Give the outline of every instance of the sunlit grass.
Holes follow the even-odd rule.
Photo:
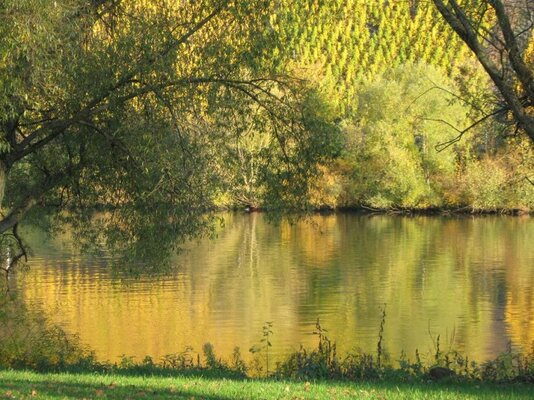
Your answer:
[[[429,382],[425,383],[363,382],[292,382],[268,380],[232,380],[224,378],[188,377],[158,377],[86,374],[44,374],[22,371],[0,371],[0,399],[91,399],[95,398],[110,399],[252,399],[478,399],[531,399],[534,388],[530,385],[501,385],[466,383],[462,384]]]

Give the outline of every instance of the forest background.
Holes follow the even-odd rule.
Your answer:
[[[339,126],[343,147],[336,162],[328,166],[311,195],[313,203],[318,207],[360,207],[385,210],[416,209],[440,209],[472,211],[529,211],[533,208],[534,192],[532,181],[534,153],[528,138],[518,133],[507,114],[497,119],[485,119],[486,112],[498,108],[499,100],[491,82],[469,49],[440,16],[432,4],[420,1],[347,0],[326,2],[281,2],[279,13],[273,17],[272,25],[280,37],[280,46],[275,50],[288,55],[291,70],[314,80],[319,94],[330,105],[326,112]],[[531,34],[522,44],[526,62],[531,68],[534,64],[534,41]],[[234,198],[245,198],[245,203],[257,203],[253,189],[244,185]],[[244,175],[242,183],[249,182],[252,177]],[[254,159],[254,150],[248,154]]]

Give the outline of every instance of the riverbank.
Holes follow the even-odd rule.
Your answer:
[[[300,382],[254,379],[245,379],[209,378],[201,376],[178,376],[168,377],[146,376],[128,376],[117,374],[72,374],[42,373],[6,370],[0,372],[0,399],[85,399],[90,398],[113,399],[211,399],[356,399],[483,399],[532,399],[532,385],[524,384],[505,384],[436,382],[404,383],[383,381],[377,382]]]
[[[328,215],[338,213],[344,214],[369,215],[377,214],[382,215],[396,215],[409,216],[413,215],[430,216],[493,216],[497,215],[508,216],[529,216],[533,214],[534,210],[523,208],[474,208],[470,206],[452,207],[403,208],[374,208],[360,205],[332,207],[326,206],[321,206],[313,208],[309,213],[286,210],[282,212],[265,207],[245,207],[236,205],[217,209],[218,212],[233,212],[254,213],[263,212],[278,215],[321,214]]]

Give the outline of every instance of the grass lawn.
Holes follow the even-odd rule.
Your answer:
[[[189,399],[316,399],[498,399],[534,399],[534,385],[508,385],[436,383],[416,384],[385,382],[358,382],[354,383],[314,382],[287,382],[263,380],[230,380],[222,378],[190,377],[151,377],[89,374],[51,374],[20,371],[0,371],[0,399]]]

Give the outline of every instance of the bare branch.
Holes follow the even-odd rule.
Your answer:
[[[534,142],[534,119],[529,113],[520,98],[522,94],[519,91],[515,82],[507,77],[505,61],[501,60],[498,65],[493,59],[491,52],[478,41],[479,33],[465,12],[456,0],[449,0],[447,5],[441,0],[432,0],[436,7],[445,20],[451,27],[470,48],[484,69],[493,81],[518,124]],[[486,0],[495,11],[500,29],[504,39],[505,49],[508,55],[509,60],[515,73],[514,77],[520,82],[529,97],[534,97],[534,84],[533,77],[534,73],[527,68],[521,56],[515,35],[503,4],[501,0]]]
[[[437,152],[440,152],[461,140],[462,137],[468,132],[483,122],[492,117],[507,111],[507,109],[500,109],[484,116],[473,123],[467,127],[461,130],[456,127],[447,121],[441,119],[423,118],[423,120],[438,122],[443,123],[450,127],[460,134],[454,138],[450,140],[436,145],[435,148]]]

